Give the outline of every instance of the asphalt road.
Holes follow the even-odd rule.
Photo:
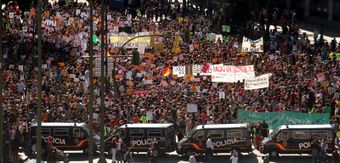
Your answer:
[[[270,160],[270,163],[309,163],[313,162],[311,156],[305,154],[301,155],[297,154],[292,154],[288,155],[281,155],[281,157],[277,159],[274,159]],[[158,162],[161,163],[188,163],[188,158],[184,157],[178,156],[176,152],[172,152],[172,153],[167,154],[158,158]],[[249,154],[245,154],[241,156],[238,162],[241,163],[263,163],[262,156],[258,151],[254,151],[254,153]],[[88,157],[81,153],[73,151],[65,152],[70,154],[69,155],[70,163],[88,163]],[[219,155],[215,155],[213,160],[208,162],[215,163],[227,163],[232,162],[228,159],[230,158],[230,154],[217,154]],[[136,153],[133,155],[134,161],[135,159],[134,163],[148,163],[148,160],[145,154],[145,153]],[[94,163],[98,163],[99,157],[98,159],[99,154],[94,158]],[[111,163],[111,161],[110,156],[106,156],[106,159],[107,163]],[[32,163],[36,161],[33,161],[27,160],[25,163]],[[328,157],[328,162],[332,162],[329,160],[332,158]],[[27,156],[22,156],[23,159]]]

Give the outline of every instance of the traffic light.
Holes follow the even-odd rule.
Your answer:
[[[135,51],[132,52],[132,65],[139,65],[140,63],[140,59],[139,52],[135,50]]]

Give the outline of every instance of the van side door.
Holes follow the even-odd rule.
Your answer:
[[[166,142],[164,134],[164,129],[160,128],[154,129],[155,128],[151,129],[146,129],[146,134],[145,141],[146,139],[146,144],[150,146],[153,144],[158,148],[163,150],[166,149]]]
[[[197,130],[193,135],[190,143],[191,143],[194,150],[198,152],[199,151],[204,150],[206,146],[206,130],[200,129],[202,130]]]
[[[291,132],[292,134],[291,139],[288,140],[288,144],[289,148],[294,150],[297,151],[301,152],[310,150],[311,146],[311,135],[310,130],[292,130]]]
[[[75,145],[73,136],[70,132],[70,128],[68,127],[57,127],[53,128],[53,144],[58,147],[59,146],[66,146],[71,147]]]
[[[244,143],[242,139],[245,137],[244,132],[243,134],[243,129],[228,129],[226,132],[227,135],[226,136],[225,142],[228,147],[228,150],[230,150],[234,148],[239,148]]]
[[[72,127],[72,133],[74,145],[80,147],[78,148],[82,148],[81,146],[86,144],[84,143],[88,135],[85,132],[82,128],[78,127],[74,127],[73,129]]]
[[[214,151],[219,151],[226,150],[224,149],[228,146],[227,145],[225,141],[225,134],[223,129],[210,129],[208,130],[207,131],[207,136],[210,136],[213,143],[214,149]]]

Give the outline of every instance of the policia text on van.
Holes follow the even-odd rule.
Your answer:
[[[214,153],[221,153],[230,152],[233,148],[241,152],[250,152],[252,151],[250,134],[246,124],[213,124],[211,125],[199,125],[192,130],[187,136],[178,142],[177,149],[177,154],[185,154],[189,156],[193,152],[203,153],[206,149],[205,148],[206,141],[209,135],[212,140],[214,148]]]
[[[131,147],[131,151],[140,152],[147,152],[151,145],[154,145],[160,153],[163,153],[175,151],[176,147],[176,131],[174,125],[169,123],[170,124],[126,124],[119,127],[119,128],[112,136],[105,140],[105,151],[110,152],[112,138],[118,135],[123,141],[123,144],[129,144]]]
[[[42,137],[43,141],[47,142],[50,136],[51,138],[52,136],[52,142],[54,146],[61,150],[83,150],[84,153],[88,153],[89,149],[89,144],[88,146],[89,138],[89,129],[87,128],[85,123],[61,123],[57,122],[59,123],[42,123]],[[30,128],[30,133],[32,138],[35,138],[35,133],[37,125],[36,123],[33,123]],[[93,139],[95,143],[95,148],[99,142],[100,138],[98,135],[94,135]]]
[[[282,125],[276,130],[272,131],[271,137],[265,138],[262,142],[260,147],[260,151],[265,154],[269,153],[269,157],[277,157],[279,153],[311,153],[311,148],[313,139],[323,139],[327,144],[328,148],[327,152],[330,152],[334,150],[335,146],[334,141],[335,143],[335,129],[332,125],[328,124],[324,124],[322,125]]]

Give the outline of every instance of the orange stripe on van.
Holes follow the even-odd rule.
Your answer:
[[[76,148],[80,147],[85,143],[86,143],[87,140],[81,140],[77,145],[73,146],[55,146],[57,147],[61,147],[66,148],[64,147],[69,148]]]
[[[274,143],[280,150],[285,151],[286,151],[286,149],[282,144],[278,143]]]
[[[189,143],[197,150],[203,150],[200,146],[195,143]]]

